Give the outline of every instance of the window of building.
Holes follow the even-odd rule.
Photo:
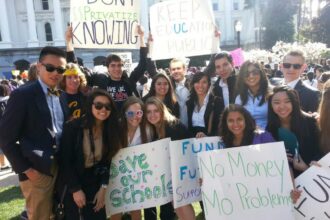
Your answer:
[[[218,3],[212,3],[213,12],[214,11],[218,11],[219,10],[219,6]]]
[[[52,32],[52,31],[50,23],[46,23],[45,26],[46,41],[53,41]]]
[[[239,10],[239,2],[238,1],[234,1],[233,4],[233,10]]]
[[[2,41],[1,30],[0,32],[0,43]]]
[[[45,10],[49,10],[49,4],[48,0],[42,0],[42,9]]]

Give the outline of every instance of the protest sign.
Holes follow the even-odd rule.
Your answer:
[[[322,159],[318,161],[318,164],[322,165],[321,166],[330,168],[330,153],[327,154],[327,155],[322,158]]]
[[[230,53],[233,59],[233,63],[235,67],[238,66],[238,67],[241,66],[244,62],[244,57],[243,52],[241,48],[237,48],[239,49],[236,49],[232,51],[230,51]]]
[[[121,59],[123,63],[123,67],[122,69],[126,71],[128,74],[129,76],[132,70],[131,68],[132,64],[132,53],[130,52],[124,52],[122,53],[113,53],[117,55],[121,58]]]
[[[235,220],[239,219],[250,220],[260,219],[275,220],[282,219],[289,220],[294,219],[294,210],[291,200],[290,193],[293,187],[284,146],[283,142],[272,143],[225,149],[199,153],[198,155],[199,169],[203,180],[202,193],[205,215],[207,220]]]
[[[193,56],[217,53],[219,49],[219,38],[215,36],[215,26],[214,17],[210,1],[200,0],[170,0],[155,4],[150,7],[150,27],[153,39],[150,49],[150,57],[154,60],[166,59],[176,57]]]
[[[318,166],[312,166],[307,170],[295,179],[296,188],[302,191],[301,195],[299,199],[295,205],[295,214],[296,220],[311,219],[316,219],[314,220],[323,219],[330,219],[330,183],[329,154],[323,158],[319,161],[322,165],[325,161],[328,166],[316,167]]]
[[[199,175],[198,166],[197,153],[207,151],[224,148],[219,137],[206,137],[204,138],[194,138],[182,140],[174,141],[170,142],[171,169],[172,175],[173,195],[174,207],[176,208],[197,201],[201,201],[201,191],[199,181]]]
[[[161,140],[137,146],[130,147],[120,150],[112,160],[110,172],[110,179],[106,197],[106,205],[107,215],[110,216],[114,214],[134,210],[138,210],[164,204],[170,202],[172,199],[172,188],[169,158],[169,145],[170,139],[163,139]]]
[[[70,19],[73,30],[73,43],[76,48],[102,48],[125,49],[139,49],[138,41],[138,37],[136,33],[136,27],[139,22],[140,14],[140,1],[126,0],[117,1],[95,0],[71,0],[70,11]]]

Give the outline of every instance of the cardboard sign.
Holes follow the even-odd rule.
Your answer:
[[[215,25],[213,12],[211,8],[211,2],[203,0],[169,0],[150,6],[150,26],[153,39],[150,49],[150,57],[154,60],[167,59],[177,57],[193,56],[217,53],[219,49],[220,38],[215,37]]]
[[[239,49],[236,49],[230,52],[231,55],[233,59],[233,63],[236,68],[237,65],[237,67],[241,66],[244,62],[244,57],[243,52],[241,48],[237,48]]]
[[[303,191],[299,199],[295,205],[295,214],[296,220],[315,219],[313,220],[324,219],[330,219],[330,169],[329,167],[330,162],[329,158],[330,154],[328,154],[317,163],[322,164],[322,167],[312,166],[307,170],[295,179],[296,188]],[[327,164],[328,166],[323,166],[323,164]]]
[[[124,65],[122,69],[126,71],[128,74],[129,75],[133,69],[132,68],[132,53],[130,52],[125,52],[121,53],[113,53],[117,55],[121,58],[121,59],[123,63],[123,65]]]
[[[201,152],[214,150],[223,148],[223,145],[219,137],[206,137],[204,138],[194,138],[182,140],[174,141],[170,141],[171,168],[172,176],[173,194],[174,208],[189,204],[201,200],[201,190],[199,182],[199,174],[198,165],[197,154]]]
[[[262,219],[273,220],[283,219],[288,220],[294,219],[294,212],[293,205],[291,201],[290,193],[293,187],[284,146],[283,142],[272,143],[225,149],[199,153],[198,158],[200,172],[203,179],[202,194],[205,214],[207,220],[235,220],[239,219],[250,220]]]
[[[134,210],[138,210],[168,203],[172,200],[172,189],[171,172],[169,160],[169,145],[170,139],[168,138],[146,144],[126,148],[119,151],[112,161],[110,172],[110,179],[106,197],[106,205],[107,215],[110,216],[114,214]]]
[[[73,43],[75,48],[102,48],[125,49],[138,49],[138,37],[136,33],[136,27],[139,22],[140,14],[140,1],[128,0],[115,1],[101,0],[71,0],[70,11],[70,19],[73,30]]]

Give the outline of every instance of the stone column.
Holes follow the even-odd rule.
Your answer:
[[[54,40],[55,46],[64,46],[65,44],[64,37],[64,33],[62,15],[61,7],[60,2],[59,0],[53,0],[54,15],[55,21],[55,36]]]
[[[2,41],[0,41],[1,48],[10,48],[12,47],[10,33],[8,16],[6,2],[6,0],[0,0],[0,15],[1,13],[0,25],[1,35]]]
[[[28,47],[37,47],[39,46],[39,42],[37,37],[36,24],[35,15],[34,4],[33,0],[26,0],[27,15],[28,25],[29,34]]]

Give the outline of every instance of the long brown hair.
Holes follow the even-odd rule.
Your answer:
[[[155,105],[156,107],[159,111],[161,115],[160,118],[160,124],[158,128],[148,122],[152,128],[154,132],[154,134],[157,134],[159,139],[165,138],[165,128],[166,124],[170,124],[176,122],[177,122],[178,119],[170,113],[170,112],[163,102],[158,98],[153,96],[148,98],[145,103],[145,108],[147,112],[147,109],[148,105]]]
[[[144,104],[143,104],[142,100],[134,96],[131,96],[125,101],[122,107],[122,115],[124,116],[122,119],[123,134],[126,135],[127,140],[128,138],[128,122],[126,116],[125,118],[125,113],[130,106],[134,104],[139,104],[141,107],[141,111],[142,109],[143,113],[142,119],[139,125],[141,132],[141,137],[142,143],[146,143],[148,142],[146,128],[146,120]]]
[[[320,117],[319,118],[320,138],[320,147],[322,152],[326,154],[326,153],[330,152],[330,81],[328,80],[324,85],[324,89],[322,94],[322,98],[320,103],[319,110]]]

